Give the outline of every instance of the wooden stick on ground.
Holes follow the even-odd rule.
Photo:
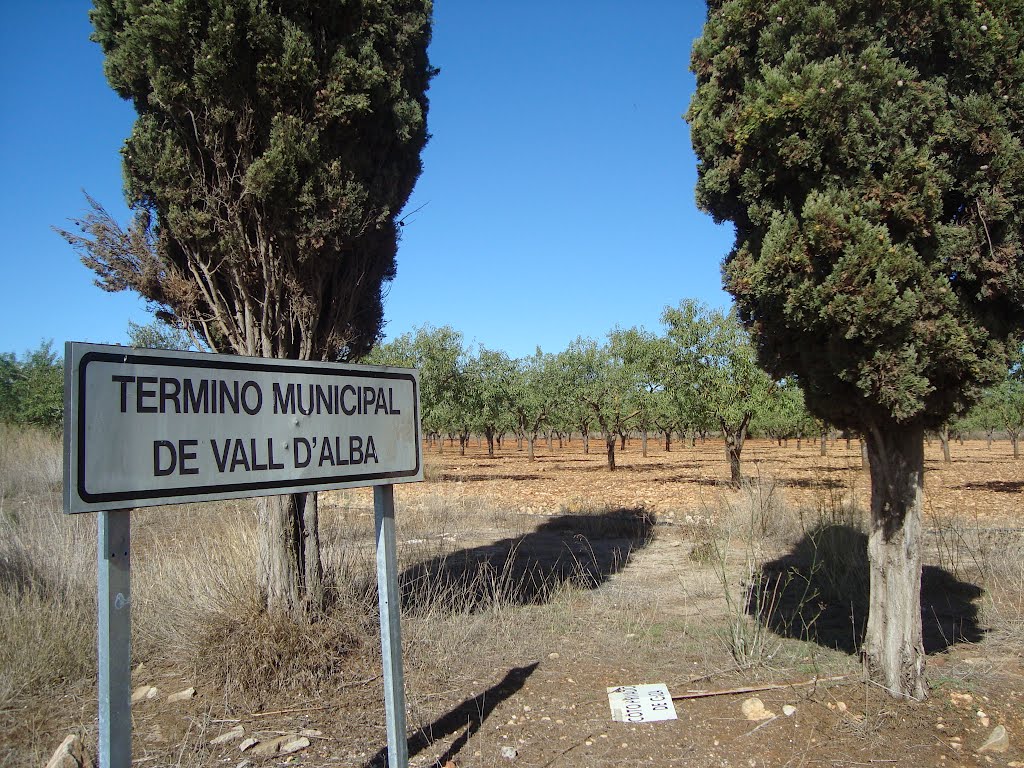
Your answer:
[[[783,683],[758,686],[750,686],[714,691],[693,691],[671,697],[673,701],[677,700],[692,699],[724,695],[731,695],[814,685],[820,683],[837,681],[849,678],[850,674],[823,678],[816,678],[806,681],[791,683]]]

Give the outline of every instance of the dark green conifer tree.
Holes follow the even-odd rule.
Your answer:
[[[1006,371],[1007,339],[1024,326],[1024,262],[1021,237],[1024,220],[1024,50],[1024,4],[1018,0],[829,0],[710,0],[704,33],[694,46],[691,65],[699,84],[687,116],[699,162],[698,203],[720,222],[733,222],[737,240],[723,267],[725,283],[755,339],[761,361],[775,377],[798,374],[812,412],[835,426],[864,433],[870,458],[872,501],[869,546],[871,569],[870,612],[863,651],[874,674],[894,695],[919,698],[926,694],[920,608],[923,433],[952,417]]]
[[[134,290],[151,302],[159,315],[193,334],[214,351],[268,357],[320,360],[358,359],[379,339],[382,321],[382,286],[393,278],[400,214],[421,171],[420,153],[427,139],[427,89],[432,72],[427,55],[431,26],[431,0],[174,0],[97,0],[91,15],[110,86],[135,105],[138,117],[122,152],[127,199],[137,215],[126,232],[95,202],[75,232],[63,233],[98,275],[97,284],[110,291]],[[315,496],[302,495],[264,502],[264,554],[269,606],[289,610],[321,599]]]

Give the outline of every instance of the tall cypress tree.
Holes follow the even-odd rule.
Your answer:
[[[151,302],[160,317],[174,321],[215,351],[267,357],[318,360],[351,360],[364,355],[379,338],[382,321],[382,286],[394,277],[399,215],[421,171],[420,153],[426,141],[427,89],[432,72],[427,55],[431,26],[431,0],[174,0],[96,0],[91,16],[111,87],[134,104],[138,117],[122,152],[126,194],[136,216],[126,232],[97,204],[66,236],[107,291],[134,290]],[[322,599],[314,494],[263,500],[264,558],[269,607],[288,610]]]
[[[798,374],[813,413],[839,427],[863,431],[869,452],[872,496],[869,551],[871,565],[870,612],[863,651],[875,675],[894,695],[919,698],[926,694],[920,608],[923,433],[958,413],[1007,369],[1007,339],[1024,326],[1024,261],[1021,238],[1024,219],[1024,50],[1024,4],[1018,0],[829,0],[710,0],[704,33],[694,46],[691,65],[699,83],[687,116],[699,162],[698,203],[720,222],[733,222],[737,240],[723,267],[725,283],[755,339],[761,361],[776,377]]]

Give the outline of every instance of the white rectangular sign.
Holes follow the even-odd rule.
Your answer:
[[[643,684],[607,688],[613,721],[632,723],[661,721],[678,719],[671,696],[665,684]]]
[[[423,479],[417,371],[408,369],[164,351],[67,342],[65,360],[65,512],[76,512],[419,481]]]

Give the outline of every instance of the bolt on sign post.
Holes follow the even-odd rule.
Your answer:
[[[99,759],[104,768],[128,768],[131,763],[130,672],[130,508],[368,486],[374,490],[389,765],[404,768],[408,763],[397,578],[393,483],[423,481],[418,372],[410,369],[177,352],[66,342],[65,351],[64,510],[68,513],[98,512]]]

